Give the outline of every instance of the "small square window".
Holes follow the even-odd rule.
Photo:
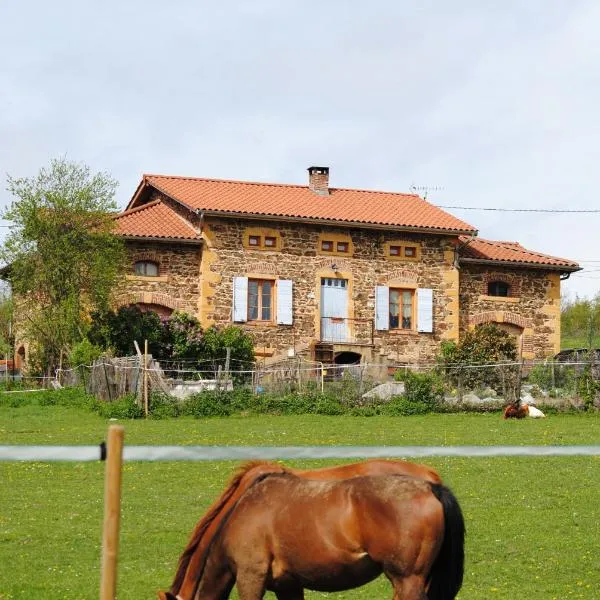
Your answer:
[[[325,240],[321,242],[321,249],[324,251],[333,251],[334,247],[334,245],[332,241],[327,241]]]
[[[399,246],[390,246],[389,251],[390,256],[400,256],[401,247]]]
[[[275,247],[276,245],[276,238],[274,237],[265,237],[264,243],[265,247]]]
[[[346,253],[348,252],[349,246],[348,242],[337,242],[337,251]]]
[[[412,258],[416,257],[417,253],[417,251],[416,247],[412,246],[406,246],[404,249],[404,256],[408,258]]]
[[[259,247],[260,245],[261,237],[259,236],[251,235],[250,237],[249,235],[249,240],[248,242],[250,246],[254,246]]]

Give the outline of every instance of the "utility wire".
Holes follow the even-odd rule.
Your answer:
[[[483,207],[470,207],[460,206],[438,205],[433,205],[439,208],[445,209],[466,210],[494,211],[499,212],[520,212],[543,213],[564,213],[587,214],[591,213],[596,214],[600,213],[600,209],[538,209],[516,208]]]

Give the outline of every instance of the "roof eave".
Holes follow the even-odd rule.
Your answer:
[[[582,270],[582,267],[565,265],[555,265],[518,261],[506,261],[487,259],[480,259],[459,257],[459,263],[465,263],[491,265],[495,265],[512,267],[531,268],[541,270],[549,270],[563,272],[576,272]]]
[[[406,231],[435,234],[440,235],[450,235],[454,236],[463,235],[475,235],[477,230],[452,229],[428,227],[406,226],[402,226],[380,223],[371,223],[359,221],[347,221],[331,219],[325,219],[279,215],[225,211],[220,211],[200,209],[195,209],[199,215],[211,217],[240,218],[259,220],[305,223],[309,224],[328,225],[343,227],[350,227],[383,230]]]
[[[172,237],[145,236],[127,235],[116,233],[117,236],[126,241],[154,242],[165,243],[175,243],[193,245],[202,245],[203,241],[202,239],[191,239]]]

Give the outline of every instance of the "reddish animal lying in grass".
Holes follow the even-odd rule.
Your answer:
[[[274,463],[260,462],[248,463],[235,475],[221,496],[211,506],[195,527],[190,539],[179,560],[177,571],[170,589],[171,597],[176,597],[182,600],[193,600],[195,591],[205,555],[213,537],[220,526],[221,521],[235,505],[246,491],[258,478],[270,473],[291,473],[304,479],[319,480],[339,480],[368,475],[400,474],[422,479],[438,484],[442,481],[436,471],[427,466],[400,460],[389,460],[375,459],[364,462],[311,470],[295,469]],[[164,599],[170,597],[159,594],[159,598]]]
[[[507,406],[504,411],[504,419],[514,418],[519,419],[525,418],[528,414],[528,405],[521,405],[517,403],[514,403]]]
[[[504,419],[515,418],[519,419],[524,418],[528,416],[534,418],[541,418],[545,417],[544,413],[535,407],[524,404],[520,405],[514,403],[507,406],[504,411]]]
[[[207,552],[203,553],[199,572],[189,597],[205,600],[226,600],[235,584],[241,600],[261,600],[267,590],[274,592],[278,600],[303,600],[305,589],[329,592],[342,591],[362,586],[384,573],[392,584],[395,598],[405,600],[453,600],[462,586],[464,567],[464,522],[460,507],[452,492],[444,486],[413,477],[394,475],[365,476],[333,481],[310,480],[287,473],[267,473],[256,478],[233,508],[224,516]],[[167,600],[177,600],[173,594],[167,593],[161,596]]]

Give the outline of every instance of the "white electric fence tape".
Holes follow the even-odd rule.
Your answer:
[[[289,446],[283,447],[253,446],[125,446],[123,460],[149,462],[162,461],[264,460],[293,459],[348,459],[393,458],[450,457],[553,456],[600,456],[600,445],[580,446]],[[79,462],[100,460],[105,454],[101,446],[36,446],[0,445],[0,461],[32,461],[41,462],[64,461]]]

